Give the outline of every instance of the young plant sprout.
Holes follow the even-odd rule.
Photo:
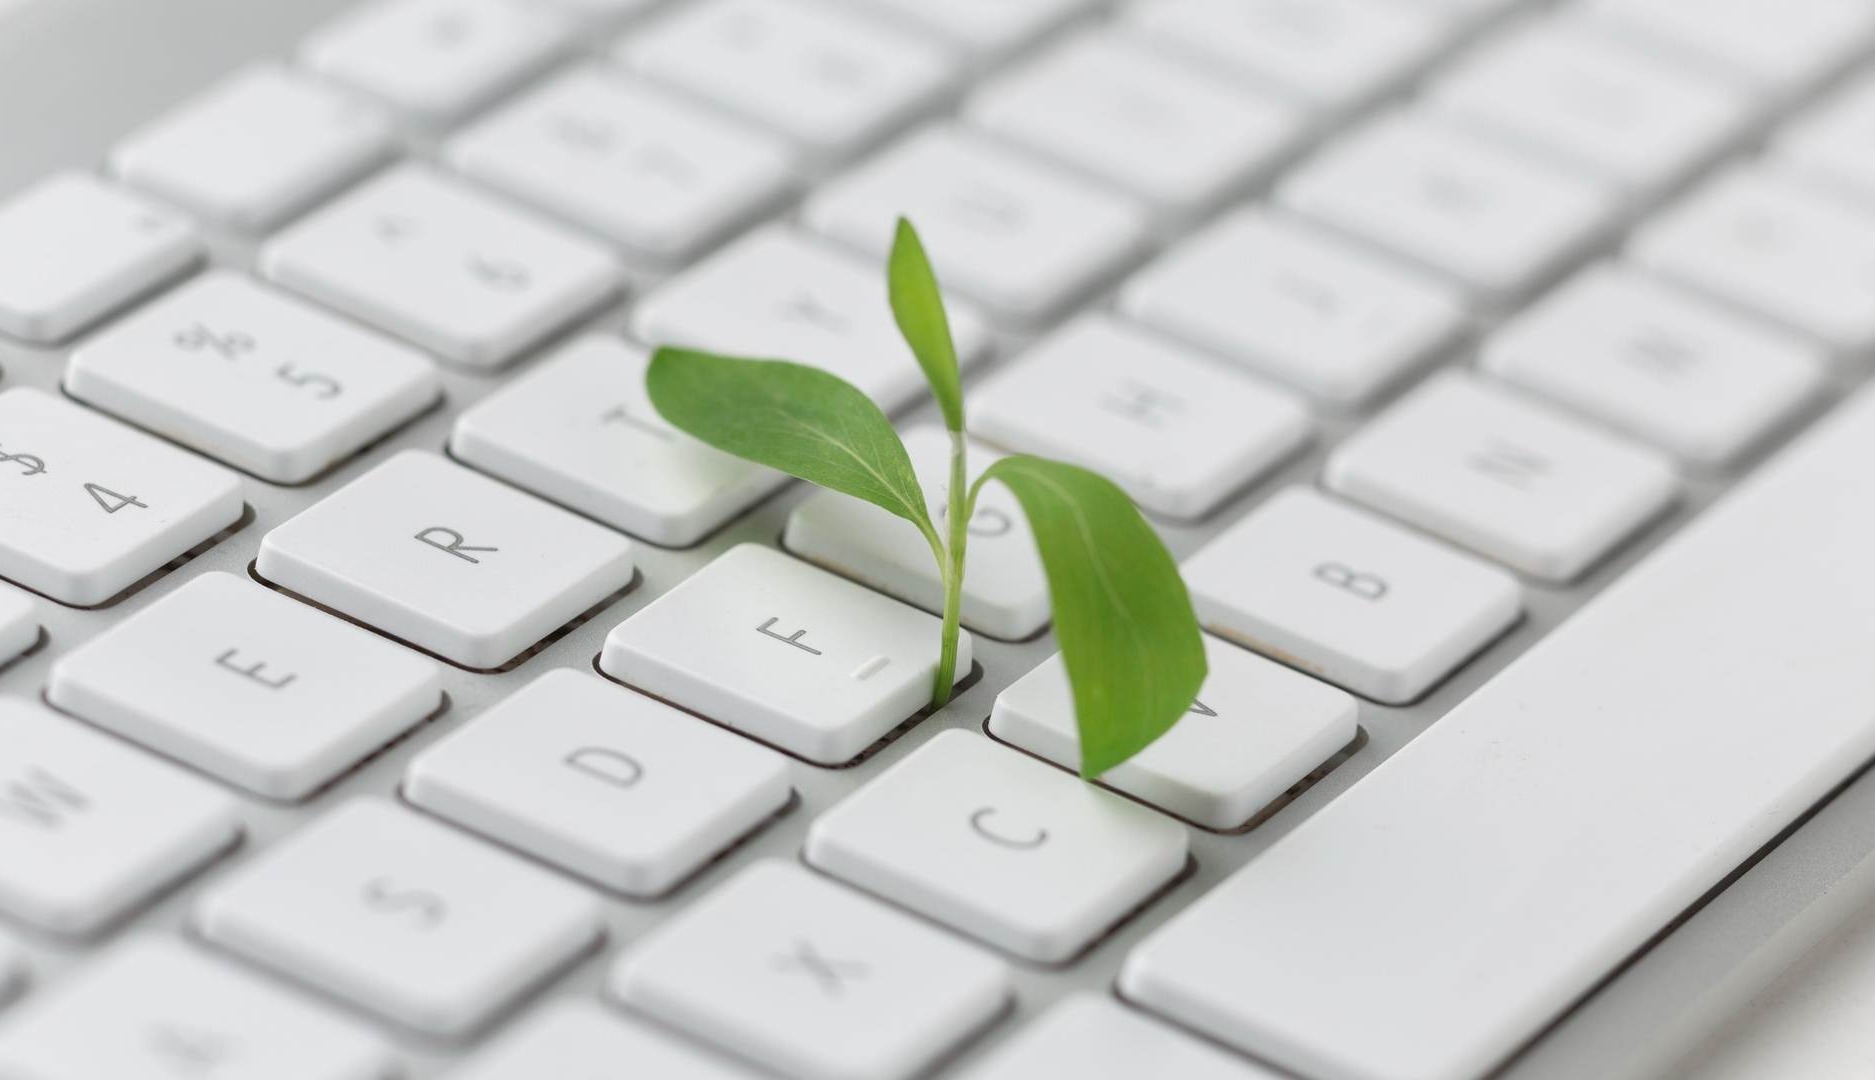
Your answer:
[[[1204,649],[1188,593],[1173,559],[1128,496],[1113,483],[1083,468],[1022,454],[1000,458],[969,485],[964,397],[949,321],[935,276],[915,228],[900,219],[888,265],[889,301],[900,331],[926,376],[952,442],[944,529],[939,530],[903,443],[884,412],[858,388],[818,368],[786,361],[735,358],[676,348],[659,348],[646,373],[649,398],[667,422],[718,449],[881,507],[915,526],[929,546],[944,585],[940,651],[932,707],[946,705],[954,688],[968,527],[983,486],[994,481],[1008,487],[1031,525],[1049,588],[1055,628],[1074,701],[1084,777],[1098,776],[1139,752],[1171,727],[1192,706],[1206,675]]]

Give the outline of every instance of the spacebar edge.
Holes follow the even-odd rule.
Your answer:
[[[1863,390],[1404,748],[1140,944],[1127,958],[1119,988],[1128,999],[1257,1056],[1320,1080],[1469,1080],[1487,1073],[1875,754],[1875,577],[1866,568],[1875,551],[1875,390]]]

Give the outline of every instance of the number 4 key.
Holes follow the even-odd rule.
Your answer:
[[[51,394],[28,388],[0,392],[0,431],[7,432],[7,449],[16,463],[32,457],[36,469],[0,469],[0,502],[10,511],[0,519],[0,576],[68,605],[95,606],[113,598],[156,570],[235,523],[243,513],[242,484],[233,473]]]

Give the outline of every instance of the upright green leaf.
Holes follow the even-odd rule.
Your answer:
[[[656,350],[647,371],[646,384],[650,400],[665,421],[717,449],[866,501],[914,523],[929,539],[936,537],[922,489],[900,438],[883,412],[860,389],[821,369],[785,361],[736,358],[669,347]]]
[[[1050,589],[1057,637],[1070,682],[1080,738],[1082,775],[1092,779],[1126,760],[1171,728],[1189,709],[1201,689],[1207,670],[1202,639],[1186,588],[1171,556],[1124,491],[1086,469],[1033,457],[1011,456],[996,461],[977,482],[1001,481],[1018,499],[1033,529]]]
[[[958,361],[946,311],[937,279],[917,232],[908,220],[900,217],[888,263],[888,288],[890,304],[900,331],[923,370],[949,430],[964,430],[964,409]]]

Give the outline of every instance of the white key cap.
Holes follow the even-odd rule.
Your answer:
[[[1875,141],[1869,137],[1875,130],[1875,75],[1864,75],[1787,125],[1775,143],[1775,160],[1785,169],[1864,201],[1875,200]]]
[[[111,169],[129,183],[176,203],[209,220],[244,229],[266,228],[298,211],[384,158],[391,149],[391,126],[378,110],[274,64],[246,68],[173,109],[118,144],[110,154]]]
[[[1429,60],[1442,45],[1449,28],[1436,15],[1386,0],[1156,0],[1128,5],[1125,16],[1137,28],[1246,77],[1287,91],[1316,106],[1343,109],[1375,96],[1400,81]]]
[[[1828,359],[1817,349],[1630,270],[1607,266],[1573,282],[1501,329],[1485,344],[1481,363],[1488,370],[1590,415],[1706,469],[1724,466],[1755,445],[1818,393],[1824,381]]]
[[[70,606],[103,604],[240,519],[243,513],[242,483],[234,474],[68,401],[34,388],[13,388],[0,396],[0,504],[8,508],[0,518],[0,575]]]
[[[1142,1077],[1176,1077],[1180,1080],[1279,1080],[1278,1074],[1216,1050],[1209,1045],[1177,1033],[1101,995],[1078,993],[1055,1005],[962,1074],[962,1080],[1034,1080],[1039,1077],[1071,1077],[1077,1080],[1137,1080]]]
[[[28,700],[0,697],[0,741],[8,750],[0,772],[0,912],[55,933],[84,935],[96,932],[228,848],[240,833],[233,800],[214,787]]]
[[[1282,184],[1278,200],[1288,208],[1365,238],[1454,279],[1487,302],[1506,302],[1535,288],[1595,242],[1613,223],[1618,205],[1611,188],[1583,176],[1558,171],[1465,133],[1434,113],[1397,113],[1375,121],[1320,154]]]
[[[84,173],[66,172],[46,178],[0,205],[0,331],[38,344],[61,340],[184,270],[199,259],[202,244],[193,225],[178,214],[114,188]]]
[[[1197,519],[1305,444],[1313,426],[1307,409],[1291,394],[1266,387],[1110,317],[1092,314],[1055,333],[1001,371],[972,396],[971,430],[1005,448],[1081,464],[1117,482],[1147,510],[1172,518]]]
[[[301,61],[314,72],[379,99],[424,123],[442,123],[475,109],[551,60],[566,43],[570,26],[554,15],[502,0],[374,0],[314,34],[301,48]]]
[[[758,1075],[682,1042],[645,1023],[609,1012],[597,1003],[579,999],[564,999],[555,1001],[450,1075],[452,1080],[616,1080],[622,1067],[659,1080],[760,1080]]]
[[[1415,700],[1516,622],[1521,610],[1521,590],[1509,575],[1306,488],[1284,490],[1190,557],[1182,566],[1200,621],[1212,632],[1253,647],[1366,697],[1396,705]]]
[[[927,384],[893,321],[881,265],[862,261],[784,226],[768,228],[746,237],[660,286],[634,307],[633,335],[652,345],[676,345],[747,356],[779,358],[823,367],[859,387],[889,412],[927,398]],[[989,343],[985,326],[967,305],[946,298],[960,363],[967,367],[985,357]]]
[[[928,704],[937,666],[939,619],[764,546],[743,544],[733,548],[616,627],[607,638],[600,665],[604,673],[816,763],[836,766],[852,759]],[[963,633],[959,640],[957,677],[960,682],[971,669],[971,635]]]
[[[426,1034],[455,1038],[473,1031],[595,942],[600,933],[600,907],[592,896],[544,870],[384,800],[367,797],[343,804],[221,879],[196,905],[196,925],[210,942]]]
[[[784,807],[792,796],[788,768],[782,757],[651,698],[603,682],[590,673],[560,668],[541,676],[414,760],[406,776],[405,796],[416,805],[543,860],[632,896],[663,894]]]
[[[1839,353],[1859,355],[1875,347],[1875,227],[1875,217],[1774,173],[1739,169],[1719,177],[1645,225],[1631,241],[1630,253],[1641,264],[1720,298],[1812,336]]]
[[[792,552],[936,614],[942,612],[944,585],[930,547],[916,527],[874,505],[837,492],[818,489],[789,515],[783,543]],[[999,483],[983,488],[971,523],[961,621],[975,632],[1006,640],[1020,640],[1039,633],[1050,619],[1048,583],[1027,520],[1014,496]],[[951,440],[941,428],[926,425],[906,434],[904,441],[929,503],[932,520],[944,528]],[[969,474],[972,482],[1001,455],[978,444],[970,445]]]
[[[1460,132],[1434,115],[1401,112],[1373,122],[1323,152],[1282,184],[1278,199],[1289,208],[1361,236],[1414,261],[1451,276],[1489,302],[1506,302],[1542,283],[1599,238],[1612,223],[1618,205],[1611,189],[1582,177],[1568,175]]]
[[[1300,1074],[1343,1080],[1406,1076],[1455,1080],[1487,1074],[1875,755],[1875,669],[1857,643],[1875,603],[1875,578],[1865,572],[1875,530],[1865,475],[1875,455],[1875,395],[1863,392],[1610,587],[1496,678],[1134,950],[1120,980],[1127,997]]]
[[[1097,6],[1093,0],[950,0],[938,5],[919,0],[852,0],[883,15],[908,20],[952,40],[975,54],[990,56],[1006,54]]]
[[[444,150],[448,161],[468,174],[653,259],[670,260],[687,256],[780,198],[791,180],[792,159],[787,147],[766,134],[729,123],[708,110],[662,90],[591,67],[581,67],[563,73],[454,138]]]
[[[117,945],[0,1024],[0,1075],[38,1080],[90,1080],[100,1078],[214,1077],[218,1080],[376,1080],[395,1066],[380,1038],[326,1008],[205,955],[176,939],[143,935]]]
[[[1219,75],[1199,70],[1132,37],[1107,29],[1077,36],[983,88],[972,98],[966,113],[972,123],[1124,187],[1167,215],[1193,214],[1215,204],[1274,166],[1300,132],[1296,111],[1244,91]]]
[[[1596,430],[1513,392],[1454,373],[1420,387],[1337,448],[1324,467],[1324,480],[1331,489],[1541,579],[1561,583],[1575,578],[1668,507],[1677,494],[1678,480],[1668,458]]]
[[[1066,172],[1061,172],[957,128],[935,128],[919,134],[822,188],[806,205],[805,218],[816,230],[884,259],[900,215],[915,221],[939,275],[945,283],[1007,321],[1022,323],[1042,320],[1096,286],[1135,254],[1145,239],[1146,221],[1142,207]]]
[[[1578,20],[1558,19],[1534,24],[1487,44],[1436,82],[1428,95],[1435,107],[1486,132],[1643,193],[1658,191],[1716,154],[1739,135],[1753,105],[1737,87],[1694,67],[1678,66],[1627,42],[1592,32]]]
[[[905,1080],[928,1069],[939,1056],[988,1023],[1005,1008],[1011,991],[1005,966],[944,934],[786,862],[761,861],[664,923],[620,957],[611,974],[610,991],[627,1005],[798,1080]]]
[[[0,665],[5,665],[33,648],[39,641],[42,633],[35,605],[30,596],[0,584]]]
[[[468,366],[497,366],[603,300],[616,289],[621,271],[613,256],[591,241],[418,166],[406,166],[379,178],[281,234],[263,249],[260,262],[268,275],[331,306]]]
[[[58,660],[49,677],[47,697],[56,707],[266,797],[293,800],[307,796],[438,709],[443,697],[437,666],[371,634],[234,575],[220,572],[201,575]]]
[[[267,580],[467,668],[496,669],[632,582],[634,566],[630,542],[608,530],[425,451],[404,451],[265,535],[255,569]]]
[[[1178,823],[970,732],[948,729],[819,817],[810,828],[803,854],[811,865],[1019,956],[1040,963],[1067,962],[1150,898],[1186,866],[1188,839]]]
[[[1350,695],[1207,635],[1204,642],[1210,672],[1196,702],[1172,730],[1134,757],[1101,777],[1105,784],[1207,828],[1226,830],[1240,827],[1356,739],[1357,704]],[[997,698],[988,725],[993,735],[1077,772],[1081,761],[1074,703],[1059,653],[1004,690]]]
[[[1765,88],[1790,96],[1823,78],[1864,48],[1875,33],[1875,9],[1860,0],[1708,0],[1690,5],[1681,0],[1583,0],[1585,9],[1612,26],[1654,44],[1676,49]]]
[[[653,543],[678,547],[692,545],[786,482],[786,476],[717,451],[666,425],[650,403],[643,383],[647,357],[641,348],[609,337],[583,337],[464,412],[453,430],[449,450],[461,461]]]
[[[441,393],[440,378],[426,357],[235,273],[218,270],[195,279],[105,331],[75,351],[67,367],[66,388],[74,396],[262,478],[281,484],[304,483],[435,403]]]
[[[1255,209],[1236,212],[1177,248],[1136,277],[1121,291],[1121,311],[1162,331],[1218,353],[1302,389],[1315,398],[1341,408],[1360,404],[1401,379],[1454,340],[1463,325],[1464,313],[1455,291],[1323,231]]]
[[[955,73],[953,61],[929,39],[826,6],[789,0],[706,0],[683,6],[648,27],[626,37],[618,49],[618,58],[632,69],[709,99],[797,142],[809,153],[823,159],[844,155],[874,141],[927,105]]]

